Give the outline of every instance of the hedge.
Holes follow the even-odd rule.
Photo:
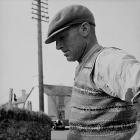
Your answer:
[[[52,123],[51,119],[47,115],[42,112],[37,112],[25,110],[23,109],[15,108],[7,109],[3,108],[1,109],[0,110],[0,140],[38,140],[51,140],[51,127]]]

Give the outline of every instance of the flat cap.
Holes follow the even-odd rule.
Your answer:
[[[95,25],[95,22],[94,17],[92,13],[87,7],[80,5],[72,5],[68,6],[59,11],[52,19],[49,25],[48,31],[47,38],[45,42],[47,44],[51,43],[51,42],[55,41],[55,36],[59,33],[70,27],[70,26],[78,23],[89,22],[87,23]]]

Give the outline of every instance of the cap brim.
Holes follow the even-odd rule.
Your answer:
[[[54,42],[55,40],[56,35],[61,32],[70,27],[71,26],[68,26],[64,27],[56,31],[49,36],[48,37],[45,42],[45,44],[48,44]]]

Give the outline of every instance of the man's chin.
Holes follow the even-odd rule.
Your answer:
[[[66,57],[67,59],[67,61],[72,62],[77,61],[75,60],[70,57]]]

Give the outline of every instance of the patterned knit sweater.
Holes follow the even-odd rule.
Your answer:
[[[101,46],[96,51],[96,53],[94,49],[94,56],[92,52],[92,51],[85,61],[81,64],[79,66],[76,73],[75,77],[75,81],[72,94],[71,103],[70,127],[70,131],[68,135],[68,139],[66,140],[129,140],[136,130],[136,112],[132,104],[129,102],[124,101],[116,97],[111,96],[103,91],[103,90],[97,88],[92,79],[94,70],[94,66],[96,58],[100,52],[104,50]]]

